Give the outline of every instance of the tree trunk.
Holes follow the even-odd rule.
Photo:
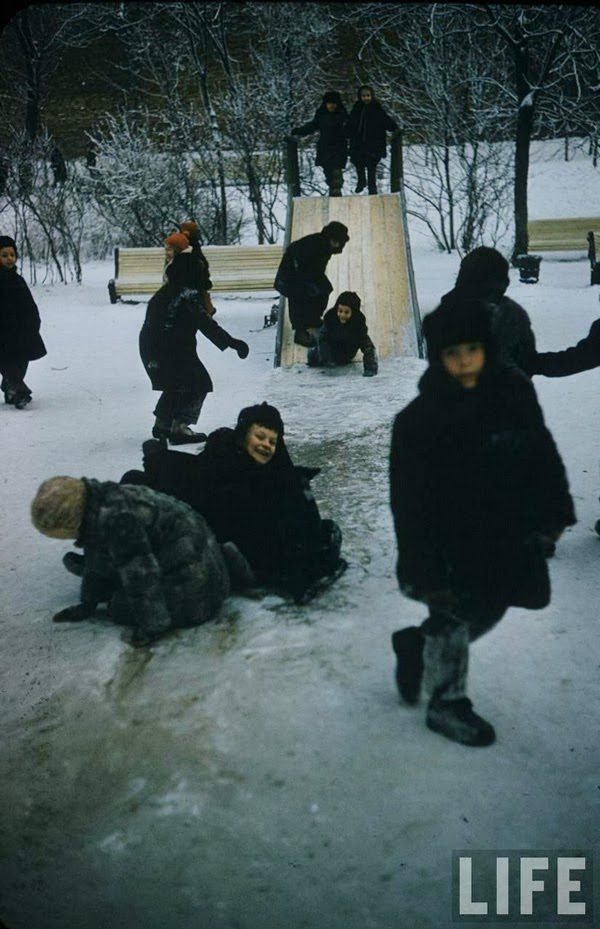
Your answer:
[[[528,177],[534,109],[534,95],[530,88],[527,80],[528,70],[528,54],[526,48],[518,48],[515,53],[516,81],[519,103],[517,117],[515,155],[514,206],[515,240],[512,257],[513,266],[517,255],[528,253]]]

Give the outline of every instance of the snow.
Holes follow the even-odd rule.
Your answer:
[[[479,751],[453,744],[425,729],[423,707],[401,707],[394,688],[390,635],[396,628],[422,620],[424,608],[400,596],[394,574],[394,539],[388,503],[387,458],[392,417],[412,398],[425,363],[416,357],[384,360],[377,378],[362,379],[360,364],[344,371],[273,368],[274,328],[261,328],[273,295],[215,297],[220,324],[252,348],[245,362],[201,340],[201,353],[216,385],[199,419],[202,430],[233,424],[240,407],[266,399],[280,407],[295,462],[323,468],[313,484],[323,514],[340,522],[349,569],[339,583],[303,609],[277,598],[230,598],[216,622],[166,638],[150,650],[130,650],[117,627],[98,619],[73,626],[52,625],[53,612],[78,600],[78,582],[60,564],[69,543],[44,538],[29,525],[29,504],[41,480],[58,473],[112,480],[141,463],[141,443],[149,436],[155,399],[136,351],[145,305],[110,305],[107,290],[111,262],[86,265],[83,286],[41,285],[34,289],[49,355],[28,369],[35,402],[24,411],[0,407],[2,458],[2,603],[3,743],[0,763],[2,834],[0,918],[11,929],[438,929],[452,924],[451,853],[459,849],[576,849],[598,852],[597,580],[600,543],[592,528],[600,510],[598,371],[535,383],[544,412],[565,461],[579,517],[551,561],[553,603],[540,613],[514,609],[472,649],[470,691],[475,707],[495,724],[498,742]],[[508,294],[528,308],[541,350],[559,349],[584,337],[598,313],[598,288],[590,286],[584,251],[576,261],[544,256],[538,285],[524,285],[514,271]],[[531,216],[599,214],[587,158],[567,162],[536,153],[532,167]],[[437,253],[418,230],[410,230],[419,304],[428,313],[455,279],[459,258]]]

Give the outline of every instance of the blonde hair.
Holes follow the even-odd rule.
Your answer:
[[[67,476],[56,476],[45,480],[40,486],[31,504],[31,517],[34,527],[43,533],[54,532],[71,532],[75,537],[80,527],[86,500],[86,489],[83,480]]]

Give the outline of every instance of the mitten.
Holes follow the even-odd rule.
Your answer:
[[[242,340],[236,339],[232,339],[230,347],[236,351],[240,359],[244,359],[248,356],[249,352],[249,347],[247,343]]]

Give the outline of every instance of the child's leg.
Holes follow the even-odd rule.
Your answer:
[[[366,166],[368,189],[369,194],[377,194],[377,183],[376,170],[378,161],[372,157],[368,159]]]
[[[365,166],[365,162],[355,162],[355,165],[357,173],[357,185],[355,189],[355,193],[360,193],[365,187],[367,183],[366,177]]]
[[[189,392],[180,393],[178,399],[169,431],[168,438],[172,444],[182,444],[206,441],[206,433],[194,432],[190,427],[190,423],[196,423],[199,417],[202,406],[207,393],[200,394]]]
[[[466,693],[469,651],[469,643],[483,634],[497,623],[506,610],[506,604],[486,603],[479,598],[471,596],[466,598],[454,614],[434,610],[420,628],[423,635],[423,684],[430,696],[427,715],[427,726],[455,741],[469,745],[488,745],[495,740],[494,728],[474,712]]]
[[[17,408],[21,409],[31,400],[32,394],[24,380],[28,365],[28,361],[16,361],[3,366],[2,372],[3,376],[2,381],[2,389],[5,395],[5,402],[14,404]]]

